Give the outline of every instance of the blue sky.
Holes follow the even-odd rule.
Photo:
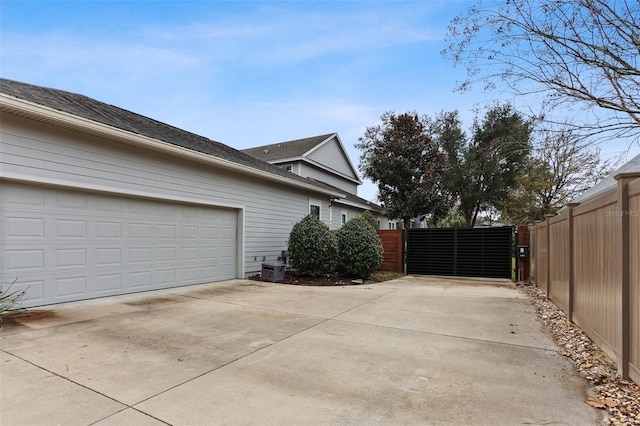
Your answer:
[[[477,90],[461,94],[453,91],[456,81],[464,79],[464,72],[440,55],[449,21],[472,5],[466,1],[358,1],[290,2],[152,1],[1,1],[0,6],[0,73],[2,77],[75,92],[145,115],[240,149],[337,131],[356,168],[360,154],[354,145],[367,127],[378,124],[380,115],[389,110],[434,115],[442,110],[459,110],[466,126],[472,125],[472,108],[498,99],[515,101],[516,107],[522,100],[511,99],[508,94],[488,94]],[[359,190],[359,196],[374,201],[377,187],[367,181]]]

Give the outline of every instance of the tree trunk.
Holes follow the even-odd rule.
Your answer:
[[[408,216],[404,217],[403,218],[403,225],[404,229],[409,229],[410,227],[410,219],[412,219]]]

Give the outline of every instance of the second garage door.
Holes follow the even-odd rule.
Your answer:
[[[27,307],[186,285],[237,278],[237,210],[196,204],[159,201],[13,183],[1,182],[0,186],[2,231],[0,242],[2,253],[1,280],[5,282],[18,278],[19,286],[29,285],[28,298],[22,306]]]

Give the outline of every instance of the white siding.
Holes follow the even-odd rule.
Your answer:
[[[329,172],[315,167],[308,164],[300,164],[300,175],[304,177],[309,177],[333,186],[351,194],[357,195],[357,184],[348,180],[341,178],[338,176]]]
[[[353,179],[358,179],[358,178],[345,155],[346,155],[340,146],[338,141],[335,137],[311,152],[307,157],[335,171]]]
[[[0,149],[0,165],[3,176],[20,176],[28,180],[64,184],[107,188],[114,193],[125,192],[143,193],[157,199],[176,197],[200,200],[208,204],[234,207],[244,211],[243,223],[239,223],[239,246],[244,238],[244,264],[244,273],[259,272],[263,260],[275,261],[286,248],[289,233],[293,224],[309,213],[309,198],[320,198],[322,195],[226,171],[219,171],[210,166],[177,158],[94,136],[47,125],[7,114],[3,114],[2,131]],[[323,200],[322,220],[329,223],[328,198]]]

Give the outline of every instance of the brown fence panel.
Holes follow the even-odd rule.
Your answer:
[[[629,317],[630,325],[630,339],[629,376],[638,383],[640,383],[640,178],[629,183],[629,286],[630,284],[629,293],[630,313]]]
[[[536,252],[537,248],[536,233],[536,226],[529,226],[529,238],[530,240],[529,244],[530,248],[529,253],[530,253],[529,266],[530,266],[529,275],[530,280],[536,282],[537,270],[537,259]]]
[[[547,242],[547,223],[542,221],[536,228],[535,236],[536,250],[536,284],[546,292],[548,290],[547,283],[547,267],[548,269],[547,258],[548,251]]]
[[[404,273],[404,268],[403,251],[404,247],[403,238],[403,230],[399,229],[400,230],[378,230],[378,235],[382,242],[384,249],[384,256],[382,265],[377,269],[381,271],[386,271]]]
[[[530,227],[532,277],[536,283],[560,307],[567,312],[570,319],[583,329],[592,340],[616,362],[620,375],[640,383],[640,173],[622,173],[615,176],[617,186],[597,197],[579,204],[568,204],[566,212]]]
[[[574,208],[574,306],[573,319],[611,358],[616,359],[618,350],[621,346],[621,323],[618,319],[621,311],[621,289],[622,271],[618,265],[621,258],[621,244],[616,217],[617,192],[614,190]]]
[[[549,270],[548,277],[549,296],[565,313],[569,314],[569,228],[568,213],[566,213],[550,218],[548,222],[549,230],[548,252],[549,258],[548,266]]]

